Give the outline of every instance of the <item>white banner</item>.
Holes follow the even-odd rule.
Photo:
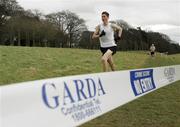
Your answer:
[[[0,127],[68,127],[77,126],[82,124],[118,107],[133,100],[157,89],[161,87],[165,86],[174,82],[180,80],[180,65],[172,66],[154,68],[133,70],[102,73],[82,75],[56,78],[15,84],[0,87]]]

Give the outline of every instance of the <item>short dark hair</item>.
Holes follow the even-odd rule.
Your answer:
[[[103,11],[105,12],[102,12],[102,16],[104,14],[108,17],[109,17],[109,13],[107,11]]]

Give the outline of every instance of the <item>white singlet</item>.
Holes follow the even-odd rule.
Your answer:
[[[117,46],[114,39],[114,31],[112,27],[112,24],[108,23],[109,24],[105,26],[104,24],[100,24],[99,27],[99,33],[100,33],[104,30],[106,34],[104,34],[106,35],[99,38],[100,42],[100,46],[103,48],[111,47],[116,46]]]

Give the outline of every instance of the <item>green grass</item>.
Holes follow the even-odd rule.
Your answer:
[[[55,77],[59,77],[69,75],[83,74],[90,73],[101,72],[100,58],[101,56],[100,52],[96,50],[70,49],[46,48],[39,48],[17,47],[8,47],[0,46],[0,85],[10,84],[13,83],[34,80]],[[180,81],[173,84],[149,94],[137,100],[127,104],[104,115],[81,126],[84,127],[180,127]],[[167,56],[161,56],[159,54],[153,59],[144,52],[130,51],[132,52],[119,52],[114,56],[117,70],[121,70],[141,68],[163,66],[171,65],[180,64],[180,54]]]

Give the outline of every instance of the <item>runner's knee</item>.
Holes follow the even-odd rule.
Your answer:
[[[112,66],[115,66],[114,62],[108,59],[108,63]]]
[[[107,61],[110,65],[112,63],[109,58]]]
[[[111,55],[108,60],[109,63],[113,63],[113,59]]]
[[[101,62],[104,62],[102,63],[107,62],[107,58],[103,57],[101,58]]]

